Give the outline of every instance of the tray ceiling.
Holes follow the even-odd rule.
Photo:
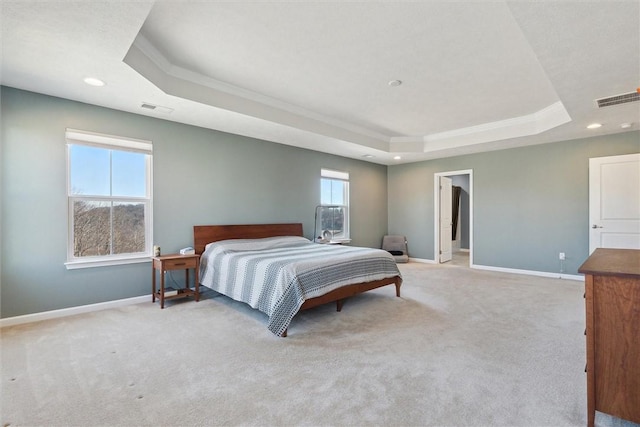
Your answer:
[[[105,2],[88,3],[2,2],[2,84],[132,112],[384,164],[391,164],[639,129],[640,102],[598,109],[594,100],[635,90],[640,84],[640,2],[306,2]],[[105,80],[103,88],[92,88],[81,82],[87,75]],[[585,127],[595,120],[605,125],[594,132]],[[388,85],[397,79],[401,85]]]

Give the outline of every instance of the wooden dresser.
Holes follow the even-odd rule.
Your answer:
[[[598,248],[577,271],[585,275],[587,375],[587,392],[588,426],[594,426],[595,410],[640,424],[640,250],[626,249],[610,249]]]

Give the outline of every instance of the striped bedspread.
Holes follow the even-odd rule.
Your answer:
[[[394,259],[388,252],[378,249],[333,245],[316,244],[302,237],[288,236],[249,240],[241,239],[216,242],[207,245],[200,262],[200,280],[201,284],[236,300],[244,302],[268,315],[268,329],[280,337],[287,329],[293,317],[298,311],[305,300],[323,295],[344,285],[378,280],[401,275]]]

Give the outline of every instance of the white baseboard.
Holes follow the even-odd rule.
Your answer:
[[[55,310],[12,317],[0,319],[0,328],[10,326],[63,317],[78,314],[103,310],[105,309],[116,308],[151,301],[151,295],[146,295],[124,299],[92,304]]]
[[[411,262],[423,263],[430,264],[436,264],[435,260],[426,259],[416,258],[410,257],[409,260]]]
[[[10,326],[29,323],[79,314],[126,306],[146,302],[150,300],[150,294],[141,296],[118,300],[73,307],[6,318],[0,319],[0,328]],[[470,268],[482,270],[528,275],[579,281],[584,281],[583,275],[572,275],[560,273],[546,272],[506,268],[473,264]],[[416,258],[410,257],[408,261],[413,262],[429,264],[436,264],[435,260]]]
[[[492,271],[508,273],[528,275],[545,277],[552,278],[556,278],[579,281],[584,281],[584,276],[580,275],[573,275],[561,273],[546,272],[527,270],[515,269],[480,265],[474,264],[469,267],[476,269]]]
[[[561,273],[547,272],[528,270],[506,268],[473,264],[469,267],[475,269],[492,271],[516,274],[519,274],[562,279],[580,281],[584,281],[584,276],[580,275],[573,275]],[[438,264],[435,260],[416,258],[410,257],[408,261],[413,262],[429,264]]]

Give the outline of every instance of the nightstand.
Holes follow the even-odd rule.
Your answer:
[[[199,255],[189,255],[172,254],[155,257],[152,257],[152,302],[155,302],[157,297],[160,301],[161,308],[163,309],[165,300],[194,296],[196,301],[199,301]],[[165,272],[170,270],[185,270],[185,288],[179,289],[176,294],[170,295],[165,295]],[[189,285],[189,270],[194,268],[195,280],[195,290],[192,290]],[[159,289],[156,290],[156,272],[159,271],[161,276]]]

